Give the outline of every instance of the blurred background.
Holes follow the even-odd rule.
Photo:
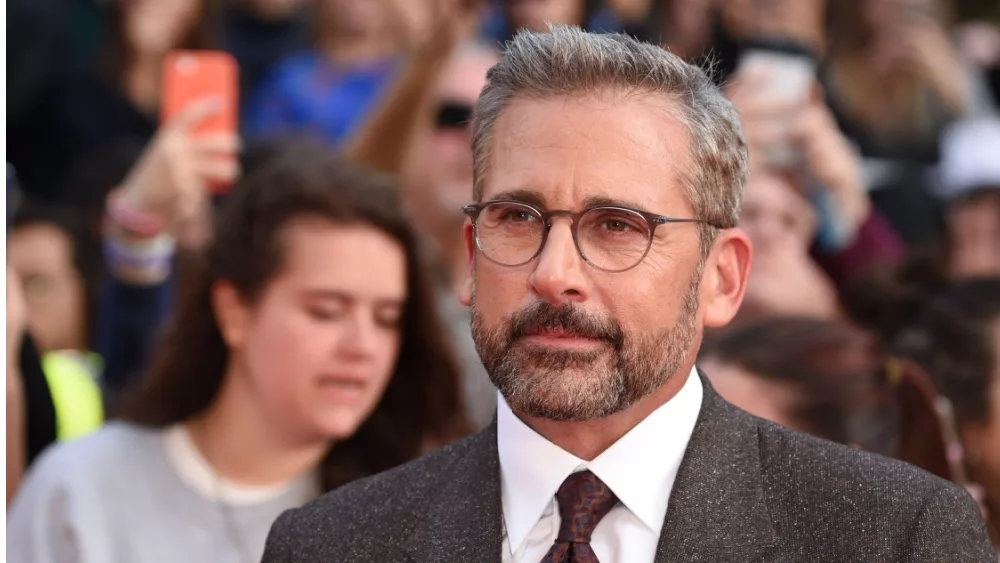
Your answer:
[[[467,312],[454,297],[464,273],[463,206],[472,199],[471,114],[489,68],[517,29],[547,30],[547,21],[635,35],[705,67],[736,105],[752,156],[741,223],[754,244],[755,260],[744,305],[733,327],[708,335],[701,366],[724,397],[750,412],[805,432],[907,461],[967,487],[981,503],[996,545],[1000,540],[1000,3],[989,0],[7,0],[7,496],[13,530],[27,530],[51,516],[44,504],[72,473],[155,481],[160,475],[138,474],[136,439],[164,440],[169,464],[203,499],[204,525],[226,528],[212,561],[256,561],[275,512],[357,477],[384,470],[482,427],[491,421],[496,397],[474,350]],[[314,473],[307,487],[252,497],[272,510],[247,524],[254,502],[232,501],[243,488]],[[306,381],[316,373],[334,373],[325,385],[352,407],[332,414],[310,404]],[[85,505],[110,514],[121,507],[128,487],[108,487]],[[296,288],[315,277],[338,286],[335,298],[296,298]],[[187,478],[190,457],[206,469],[210,484]],[[36,544],[29,561],[66,560]],[[62,473],[33,467],[45,457],[61,460]],[[181,526],[168,502],[163,499],[163,524]],[[87,528],[76,532],[99,543],[106,530]],[[256,474],[264,458],[276,466],[273,474]],[[24,477],[36,484],[15,495]]]

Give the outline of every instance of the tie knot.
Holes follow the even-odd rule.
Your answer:
[[[556,495],[560,511],[561,521],[557,542],[578,543],[589,543],[594,530],[599,522],[614,506],[618,500],[608,486],[589,470],[570,474],[560,487]]]

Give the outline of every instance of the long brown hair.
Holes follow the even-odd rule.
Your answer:
[[[117,0],[107,9],[106,24],[108,28],[101,55],[101,71],[110,84],[120,87],[124,87],[124,75],[135,56],[127,37],[125,12],[127,0]],[[196,50],[217,48],[215,30],[218,25],[218,15],[220,11],[220,0],[198,0],[199,12],[196,20],[181,38],[175,49]]]
[[[249,304],[258,300],[281,269],[285,250],[282,244],[283,229],[293,220],[310,217],[342,225],[366,225],[387,234],[403,248],[406,257],[408,296],[401,323],[402,343],[393,376],[376,409],[353,436],[335,446],[321,463],[321,482],[326,491],[363,476],[380,472],[417,457],[429,446],[442,445],[469,432],[460,387],[459,369],[437,312],[434,290],[420,254],[418,237],[404,217],[394,183],[348,164],[318,145],[291,143],[266,158],[235,187],[222,212],[212,241],[191,280],[192,286],[183,290],[178,314],[160,346],[152,368],[134,395],[125,401],[122,418],[139,425],[160,428],[188,420],[204,412],[217,398],[230,356],[212,309],[211,287],[222,280],[232,284]],[[360,263],[343,267],[364,267]]]

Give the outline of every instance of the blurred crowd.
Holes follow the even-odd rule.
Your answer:
[[[462,206],[471,202],[473,175],[470,122],[478,95],[506,40],[523,27],[544,32],[549,22],[635,35],[705,66],[740,112],[752,166],[740,222],[754,244],[753,270],[737,323],[708,337],[700,365],[723,397],[750,412],[804,432],[898,458],[967,487],[981,503],[996,547],[1000,540],[1000,4],[988,0],[7,0],[7,539],[32,561],[257,561],[277,514],[348,481],[393,467],[490,424],[497,398],[472,343],[468,312],[454,297],[468,270]],[[202,133],[199,124],[224,110],[217,99],[196,100],[167,122],[160,122],[163,60],[177,49],[226,51],[239,63],[238,132]]]

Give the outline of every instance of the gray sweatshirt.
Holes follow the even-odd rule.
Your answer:
[[[311,475],[275,489],[246,489],[206,476],[211,471],[180,427],[166,430],[150,430],[123,423],[112,423],[87,438],[52,447],[36,461],[27,475],[7,514],[7,561],[22,563],[254,563],[260,560],[270,525],[284,510],[302,505],[319,493],[315,478]]]

